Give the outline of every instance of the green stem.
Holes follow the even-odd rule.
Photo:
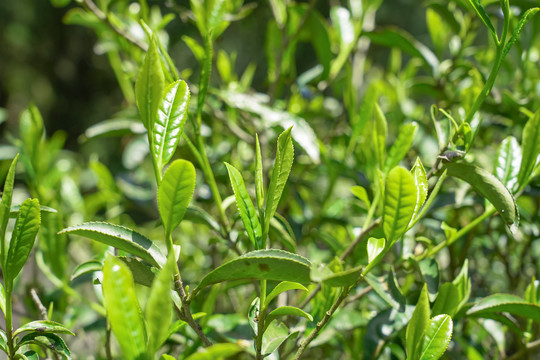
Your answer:
[[[5,307],[6,313],[5,315],[6,329],[7,344],[8,356],[9,360],[14,359],[14,352],[13,331],[12,308],[12,284],[6,282],[5,286],[6,296],[5,302],[6,301]]]
[[[482,215],[478,217],[460,230],[453,236],[451,238],[447,239],[431,249],[427,252],[421,255],[417,259],[417,262],[427,257],[430,257],[437,253],[445,247],[450,245],[457,240],[468,233],[477,226],[481,223],[487,218],[494,214],[497,210],[493,207],[488,207],[490,208],[486,209]]]
[[[262,360],[264,357],[262,353],[262,342],[264,329],[264,325],[266,312],[266,280],[261,280],[260,285],[260,303],[258,315],[257,329],[256,346],[256,360]]]

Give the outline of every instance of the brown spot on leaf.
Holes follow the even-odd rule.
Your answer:
[[[268,264],[266,264],[262,263],[258,265],[259,269],[264,272],[266,272],[270,271],[270,268]]]

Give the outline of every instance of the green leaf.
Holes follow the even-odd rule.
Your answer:
[[[279,28],[283,28],[284,24],[286,23],[287,17],[287,6],[284,0],[270,0],[270,3],[273,15],[279,27]]]
[[[131,254],[139,257],[156,267],[160,267],[166,263],[166,259],[157,246],[150,240],[144,236],[128,228],[121,226],[103,222],[89,222],[67,228],[59,232],[59,234],[69,234],[81,236],[97,241],[124,251]]]
[[[27,345],[34,344],[40,346],[44,349],[51,350],[60,355],[67,360],[71,360],[71,355],[70,351],[63,340],[58,336],[54,334],[37,332],[26,334],[17,345],[19,347],[23,345]]]
[[[421,274],[424,281],[427,285],[429,294],[430,301],[435,300],[439,287],[439,280],[440,276],[439,271],[439,266],[437,262],[434,258],[425,258],[418,262],[419,269]]]
[[[217,220],[211,215],[203,209],[192,205],[188,207],[184,216],[184,219],[188,220],[192,222],[204,224],[208,225],[211,229],[218,233],[220,232],[220,226]]]
[[[192,197],[194,191],[196,178],[195,169],[191,162],[182,159],[178,159],[173,162],[166,171],[158,190],[158,206],[160,215],[167,234],[171,234],[180,223],[184,216]]]
[[[402,125],[399,131],[399,135],[390,149],[386,161],[384,169],[386,173],[389,171],[399,164],[399,163],[406,155],[412,145],[419,125],[415,122],[406,124]]]
[[[366,281],[381,298],[389,305],[395,309],[399,309],[401,304],[389,294],[383,286],[384,282],[380,281],[377,277],[372,274],[367,274],[364,278]]]
[[[529,178],[533,171],[539,154],[540,154],[540,109],[528,120],[523,130],[522,141],[522,159],[518,177],[519,189],[522,189],[529,182]]]
[[[412,56],[417,57],[424,61],[433,71],[437,71],[439,62],[435,54],[427,47],[418,41],[410,34],[398,28],[389,27],[381,31],[368,32],[364,34],[374,43],[390,47],[395,47]]]
[[[366,204],[366,207],[369,209],[371,205],[367,192],[365,188],[361,186],[353,186],[352,188],[351,186],[351,191],[353,194],[355,196]]]
[[[75,334],[68,329],[63,325],[59,323],[53,321],[45,320],[41,320],[37,321],[33,321],[22,326],[16,330],[13,334],[13,337],[23,332],[29,331],[33,331],[39,333],[50,333],[65,334],[69,334],[74,336]]]
[[[416,188],[416,203],[413,214],[413,219],[417,215],[425,201],[427,197],[428,189],[428,183],[425,169],[420,159],[421,158],[417,158],[415,163],[411,171],[413,175]]]
[[[286,130],[278,137],[276,157],[269,186],[265,214],[265,229],[269,228],[270,219],[274,216],[275,213],[280,200],[293,163],[294,151],[291,135],[292,126]]]
[[[5,236],[6,230],[10,215],[13,191],[15,172],[17,162],[19,155],[17,154],[13,160],[8,171],[5,182],[2,195],[2,199],[0,205],[0,249],[1,263],[4,267],[7,254]]]
[[[446,163],[443,168],[447,170],[447,174],[465,181],[471,185],[475,190],[489,201],[498,211],[503,220],[509,225],[514,224],[517,219],[517,208],[513,197],[509,190],[505,187],[503,183],[492,174],[485,170],[477,166],[471,164],[457,163]]]
[[[145,358],[146,351],[147,337],[142,311],[136,297],[133,278],[127,266],[121,261],[110,255],[105,259],[103,271],[103,291],[105,307],[107,311],[107,315],[113,332],[119,344],[123,354],[123,358],[130,360],[137,360]]]
[[[298,255],[281,250],[271,249],[267,250],[260,250],[247,253],[220,266],[205,276],[194,291],[198,291],[206,286],[217,283],[229,280],[250,279],[263,280],[286,281],[297,282],[301,284],[306,285],[310,283],[310,271],[311,263],[306,259]]]
[[[165,84],[164,76],[161,64],[160,55],[157,48],[156,40],[153,37],[147,52],[142,66],[139,71],[135,85],[135,93],[137,106],[143,123],[146,129],[151,133],[153,129],[156,118],[161,101]]]
[[[511,314],[521,316],[532,319],[540,323],[540,305],[529,303],[519,297],[508,294],[494,294],[483,299],[467,311],[467,315],[478,317],[486,317],[488,318],[492,315],[499,312],[507,312]]]
[[[277,212],[270,221],[270,234],[276,238],[284,245],[285,249],[291,252],[296,252],[296,239],[293,231],[290,225],[285,218],[278,213]]]
[[[267,307],[273,299],[283,292],[291,290],[299,290],[308,291],[308,289],[301,284],[294,282],[286,281],[282,281],[266,296],[266,300],[264,306]]]
[[[345,271],[338,272],[330,276],[323,279],[323,284],[334,287],[344,287],[353,285],[357,281],[361,275],[364,268],[363,266],[359,266]]]
[[[531,8],[527,10],[521,18],[510,39],[506,44],[503,51],[502,58],[504,58],[510,50],[513,45],[519,38],[522,31],[524,27],[529,21],[540,9],[540,8],[536,7],[537,8]]]
[[[3,314],[5,315],[6,311],[6,297],[5,290],[4,286],[0,283],[0,309],[1,309]]]
[[[38,161],[40,153],[44,132],[43,120],[38,108],[31,102],[26,109],[24,109],[20,116],[19,123],[19,135],[23,144],[23,153],[26,157],[20,159],[23,160],[30,161],[30,166],[26,165],[27,171],[30,171],[30,177],[35,177],[35,173],[36,169],[34,167],[38,165]]]
[[[313,321],[313,317],[311,315],[296,307],[288,306],[283,306],[275,309],[265,316],[265,330],[277,317],[282,316],[296,316],[303,317],[309,320],[309,321]]]
[[[21,270],[31,251],[40,226],[41,220],[39,208],[39,201],[36,199],[27,199],[22,204],[18,215],[16,221],[14,230],[12,234],[4,270],[6,279],[6,286],[9,293],[11,290],[12,282]]]
[[[86,129],[84,135],[86,139],[90,139],[104,137],[108,137],[143,134],[146,132],[145,127],[139,122],[131,119],[121,118],[116,119],[111,119],[105,120],[96,124],[92,125]]]
[[[432,316],[447,314],[453,317],[457,311],[459,304],[461,301],[458,288],[454,284],[450,283],[444,283],[440,288],[432,310]]]
[[[510,191],[514,190],[517,184],[519,171],[522,158],[520,145],[514,137],[510,136],[503,140],[498,150],[495,167],[495,173],[497,177]]]
[[[145,309],[145,315],[148,332],[148,336],[149,340],[147,348],[149,357],[153,358],[161,346],[167,339],[169,327],[172,321],[173,311],[173,305],[170,292],[172,288],[175,258],[172,252],[166,264],[153,281],[147,303]]]
[[[155,123],[152,131],[153,141],[153,146],[152,153],[160,171],[160,174],[163,168],[170,160],[174,154],[183,132],[184,125],[187,119],[187,111],[189,106],[190,96],[190,92],[186,83],[180,79],[171,84],[165,89],[163,97],[160,102]]]
[[[377,103],[375,103],[374,111],[375,115],[373,119],[372,126],[372,131],[370,140],[370,144],[373,148],[375,160],[377,165],[379,169],[383,169],[386,155],[385,152],[387,133],[387,121],[385,116],[381,109]]]
[[[229,176],[234,193],[238,210],[246,231],[255,249],[258,250],[263,247],[262,238],[262,229],[254,206],[245,186],[241,173],[233,166],[225,162],[229,175]]]
[[[396,167],[389,172],[386,182],[384,197],[383,224],[383,230],[387,240],[387,247],[392,246],[404,233],[407,229],[408,225],[412,218],[417,200],[415,181],[409,171],[401,167]]]
[[[47,213],[54,214],[52,213],[57,213],[59,212],[55,209],[47,206],[40,205],[39,210],[40,208],[40,213]],[[10,218],[16,218],[18,214],[20,211],[20,205],[14,205],[16,206],[12,206],[10,212]]]
[[[368,239],[367,246],[368,260],[368,264],[373,262],[381,253],[384,249],[386,243],[384,238],[375,238],[371,237]]]
[[[448,315],[445,314],[439,315],[431,319],[424,333],[423,344],[418,359],[423,360],[437,360],[443,355],[447,348],[452,336],[453,327],[452,318]]]
[[[222,343],[216,344],[206,348],[202,348],[197,352],[184,359],[186,360],[207,360],[226,359],[231,357],[244,350],[240,345],[233,343]]]
[[[129,269],[132,274],[135,283],[140,284],[147,287],[151,287],[152,284],[156,275],[159,271],[159,269],[150,265],[146,262],[134,257],[130,256],[117,256],[118,259],[122,261],[127,265]]]
[[[458,310],[468,301],[471,291],[471,281],[468,275],[468,260],[466,259],[459,273],[452,282],[456,286],[458,290],[459,296],[460,302],[459,300]]]
[[[491,34],[496,44],[497,42],[498,45],[499,40],[495,29],[489,17],[486,13],[484,8],[479,2],[479,0],[469,0],[469,2],[472,6],[475,11],[482,21],[486,26]]]
[[[413,314],[406,329],[406,347],[408,359],[419,359],[420,350],[423,348],[423,340],[424,332],[428,326],[429,323],[430,307],[428,295],[427,285],[424,285],[421,292]]]
[[[288,328],[282,323],[277,324],[274,322],[272,322],[265,331],[263,335],[262,348],[262,352],[263,356],[269,355],[275,351],[288,337],[293,335],[288,333]]]
[[[7,345],[7,338],[6,334],[4,330],[0,329],[0,349],[1,349],[6,353],[8,352]]]
[[[264,201],[264,182],[263,167],[261,150],[258,137],[256,133],[256,147],[255,152],[256,152],[255,175],[255,181],[256,195],[257,207],[259,211],[263,211]]]
[[[99,271],[101,271],[103,266],[102,262],[98,260],[89,260],[78,265],[72,272],[70,280],[72,281],[83,275]]]

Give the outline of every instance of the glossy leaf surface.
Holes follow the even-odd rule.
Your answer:
[[[72,359],[71,358],[71,353],[64,341],[58,336],[54,334],[37,332],[33,332],[28,334],[23,337],[18,345],[27,345],[34,344],[53,351],[68,360]]]
[[[387,241],[387,246],[390,246],[401,237],[406,230],[413,215],[417,199],[415,182],[413,176],[405,169],[401,167],[396,167],[389,172],[386,184],[384,199],[383,228]]]
[[[522,138],[522,159],[518,177],[518,183],[520,188],[523,188],[527,183],[536,163],[537,158],[540,153],[540,109],[528,120],[524,128]]]
[[[448,315],[438,315],[431,319],[425,331],[421,350],[417,359],[424,360],[437,360],[443,355],[447,348],[452,336],[453,327],[452,318]]]
[[[144,236],[128,228],[121,226],[103,222],[89,222],[64,229],[60,233],[82,236],[97,241],[124,251],[133,255],[138,256],[154,266],[161,267],[166,263],[166,259],[157,246],[150,240]]]
[[[166,171],[158,190],[158,206],[160,215],[165,229],[168,234],[172,233],[180,223],[184,216],[192,197],[194,191],[196,178],[195,169],[191,162],[182,159],[178,159],[173,162]]]
[[[495,173],[498,179],[511,191],[516,187],[522,158],[520,145],[514,137],[511,136],[504,139],[498,149],[495,169]]]
[[[270,293],[266,296],[266,300],[265,305],[267,307],[273,299],[283,292],[291,290],[299,290],[308,291],[308,289],[301,284],[295,282],[285,281],[284,281],[275,286]]]
[[[5,236],[7,225],[9,220],[12,200],[14,182],[15,172],[17,162],[19,155],[17,154],[13,160],[8,171],[5,182],[2,194],[2,199],[0,205],[0,237],[1,247],[0,251],[3,252],[0,254],[3,258],[2,261],[2,265],[5,264],[5,258],[7,254],[6,244],[5,240]]]
[[[164,90],[164,94],[158,109],[156,120],[152,133],[153,137],[153,148],[152,153],[157,164],[160,170],[169,162],[175,152],[183,131],[184,125],[187,119],[187,111],[189,106],[190,96],[190,92],[186,82],[179,80],[171,84]]]
[[[540,323],[540,304],[532,304],[527,302],[521,298],[510,294],[494,294],[481,300],[474,306],[467,311],[467,315],[481,317],[489,317],[494,314],[500,312],[507,312],[517,316],[521,316],[532,319]]]

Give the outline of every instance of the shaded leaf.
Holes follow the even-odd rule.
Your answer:
[[[444,283],[440,288],[431,313],[433,317],[434,316],[443,314],[447,314],[453,317],[457,311],[459,304],[461,300],[458,288],[454,284],[450,283]]]
[[[71,275],[71,281],[72,281],[83,275],[99,271],[101,271],[103,266],[102,262],[98,260],[89,260],[76,266]]]
[[[523,130],[522,141],[522,158],[518,178],[519,189],[521,189],[527,184],[535,166],[538,156],[540,153],[540,109],[528,120]]]
[[[265,331],[263,335],[262,348],[262,354],[266,356],[274,352],[291,334],[288,333],[288,328],[282,323],[277,324],[274,322],[272,322]]]
[[[439,271],[439,266],[437,262],[434,258],[426,258],[418,262],[419,269],[424,281],[427,285],[429,294],[430,301],[434,301],[437,295],[439,287],[439,280],[440,276]]]
[[[13,160],[8,171],[5,182],[2,195],[2,199],[0,205],[0,240],[1,244],[0,251],[0,256],[2,256],[1,263],[3,266],[5,263],[5,258],[7,254],[6,244],[5,240],[5,236],[7,225],[9,220],[12,200],[14,181],[16,166],[19,155],[17,154]]]
[[[254,206],[245,186],[241,173],[233,166],[225,162],[229,175],[229,176],[234,193],[238,210],[246,231],[255,249],[257,250],[263,248],[262,239],[262,229]]]
[[[447,170],[447,174],[465,181],[471,185],[475,190],[489,201],[498,211],[503,220],[509,225],[514,224],[517,219],[517,208],[513,197],[509,190],[505,187],[503,183],[492,174],[485,170],[477,166],[471,164],[457,163],[446,163],[443,168]]]
[[[155,266],[160,267],[166,263],[166,259],[157,246],[150,240],[144,236],[128,228],[121,226],[103,222],[89,222],[67,228],[59,232],[59,234],[69,234],[83,236],[116,248],[141,258]]]
[[[264,179],[263,170],[262,157],[261,150],[259,142],[258,135],[256,133],[256,146],[255,153],[256,151],[255,174],[255,182],[256,194],[257,208],[261,211],[263,210],[264,202],[264,185],[263,181]]]
[[[497,177],[510,191],[514,190],[517,183],[520,166],[522,157],[520,145],[514,137],[510,136],[503,140],[498,150],[495,167],[495,173]]]
[[[18,346],[34,344],[40,346],[44,349],[51,350],[60,355],[67,360],[71,359],[71,355],[70,351],[63,340],[58,336],[54,334],[44,333],[38,332],[34,332],[28,334],[24,336],[18,344]]]
[[[118,118],[120,119],[111,119],[105,120],[96,124],[92,125],[85,130],[84,136],[89,139],[104,137],[123,136],[128,135],[145,134],[145,129],[144,125],[137,121],[129,119]]]
[[[303,317],[309,320],[309,321],[313,321],[313,317],[311,315],[296,307],[290,306],[283,306],[275,309],[265,316],[265,330],[278,316],[296,316]]]
[[[363,266],[359,266],[354,268],[344,271],[333,274],[330,276],[323,279],[323,284],[334,287],[344,287],[353,285],[357,281],[361,275],[364,268]]]
[[[308,289],[301,284],[294,282],[286,281],[282,281],[275,287],[274,288],[266,297],[265,307],[269,307],[268,306],[272,300],[280,294],[286,291],[293,290],[299,290],[308,291]]]
[[[280,200],[292,166],[294,154],[294,150],[291,135],[292,126],[286,130],[278,137],[276,157],[269,186],[265,214],[265,227],[268,228],[271,219],[275,213]]]
[[[156,352],[167,339],[170,325],[172,321],[173,311],[173,305],[170,294],[172,287],[175,263],[174,254],[170,254],[166,264],[155,278],[152,284],[145,309],[145,317],[147,326],[149,342],[147,347],[149,356],[153,358]]]
[[[527,10],[521,18],[510,39],[506,44],[503,50],[502,57],[503,59],[510,50],[513,45],[519,38],[522,31],[524,27],[540,9],[540,8],[536,7],[537,8],[531,8]]]
[[[143,314],[135,293],[133,278],[127,266],[121,261],[110,255],[105,259],[103,270],[103,291],[105,307],[107,311],[107,315],[113,332],[122,350],[123,358],[130,360],[137,360],[145,357],[146,351],[147,336],[145,327]]]
[[[415,122],[402,125],[399,130],[398,136],[388,153],[384,169],[386,173],[389,171],[399,164],[399,163],[406,155],[412,145],[419,125]]]
[[[270,249],[268,250],[260,250],[247,253],[222,265],[205,276],[194,291],[197,291],[206,286],[228,280],[249,279],[265,280],[286,281],[297,282],[301,284],[306,285],[310,283],[310,271],[311,263],[306,259],[298,255],[281,250]]]
[[[158,209],[164,226],[167,233],[171,234],[181,222],[184,216],[192,197],[194,191],[196,178],[195,169],[191,162],[181,159],[177,159],[169,166],[164,175],[158,190]]]
[[[135,85],[135,92],[137,107],[138,107],[142,122],[150,134],[152,132],[162,97],[165,84],[164,76],[161,64],[160,55],[157,48],[156,41],[153,37],[144,59],[143,64],[139,71]]]
[[[497,42],[498,44],[498,39],[496,31],[491,21],[484,8],[480,3],[479,0],[469,0],[469,2],[477,14],[481,19],[484,24],[485,24],[492,36],[496,44]]]

